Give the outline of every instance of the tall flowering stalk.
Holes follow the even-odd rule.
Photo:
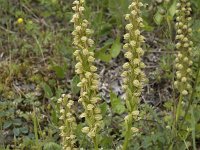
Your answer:
[[[58,99],[58,103],[60,104],[60,111],[61,115],[59,119],[61,120],[62,124],[63,125],[59,128],[61,132],[60,134],[62,138],[62,145],[64,150],[75,150],[77,149],[75,144],[76,142],[76,137],[74,133],[76,129],[77,126],[75,116],[74,118],[73,113],[74,113],[72,107],[74,103],[75,102],[71,100],[71,97],[72,96],[63,94],[61,98]]]
[[[177,88],[180,94],[179,99],[178,106],[177,104],[176,118],[176,122],[178,121],[181,109],[181,105],[183,97],[185,97],[191,93],[191,79],[192,71],[191,67],[193,63],[192,58],[192,50],[193,42],[191,41],[191,37],[192,29],[190,28],[191,16],[191,11],[192,11],[191,7],[191,3],[187,0],[180,0],[177,4],[177,16],[176,21],[177,19],[176,28],[177,33],[176,38],[177,42],[176,46],[178,53],[175,60],[176,64],[175,66],[177,71],[176,72],[176,81],[174,82],[175,88]]]
[[[94,41],[90,38],[93,33],[93,32],[89,27],[89,22],[85,19],[84,18],[84,4],[85,4],[84,0],[75,0],[73,3],[74,6],[72,8],[75,12],[71,21],[72,22],[74,23],[74,31],[72,32],[73,38],[74,36],[73,43],[74,45],[77,50],[74,53],[75,58],[76,56],[77,63],[75,66],[75,71],[80,77],[81,82],[77,84],[81,89],[79,101],[82,105],[84,107],[84,111],[80,116],[81,118],[85,118],[87,126],[86,126],[82,128],[82,132],[87,134],[93,141],[95,149],[98,149],[99,142],[98,137],[99,131],[102,126],[103,120],[102,122],[102,117],[100,108],[98,107],[98,103],[101,99],[97,96],[98,86],[99,82],[98,81],[99,76],[96,73],[97,69],[94,65],[95,57],[94,59],[94,54],[91,50],[94,44]]]
[[[141,34],[140,29],[144,26],[143,23],[143,19],[139,16],[141,16],[141,13],[140,8],[144,5],[138,0],[133,0],[133,2],[129,5],[129,9],[130,13],[125,15],[125,19],[129,22],[126,26],[127,33],[123,36],[126,42],[123,48],[127,51],[126,52],[124,56],[129,60],[123,66],[124,70],[125,70],[122,74],[123,79],[124,77],[124,82],[123,87],[125,91],[126,95],[126,105],[128,110],[128,114],[125,118],[126,129],[125,134],[125,138],[123,148],[123,150],[126,150],[128,146],[129,141],[131,138],[132,134],[136,134],[139,130],[135,127],[133,127],[133,121],[137,119],[138,119],[139,112],[138,109],[138,105],[140,101],[140,97],[142,92],[143,84],[146,80],[145,73],[141,70],[145,68],[145,64],[142,61],[142,57],[144,54],[144,52],[142,48],[142,43],[144,43],[144,38]]]

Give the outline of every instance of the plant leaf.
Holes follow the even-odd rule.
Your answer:
[[[176,10],[176,8],[177,0],[174,0],[173,4],[170,6],[169,11],[169,12],[171,19],[174,17]]]
[[[95,57],[105,62],[109,62],[112,58],[112,54],[111,56],[110,51],[108,51],[109,48],[112,43],[113,42],[108,40],[105,44],[100,50],[96,52]]]
[[[120,54],[121,48],[120,38],[118,36],[117,38],[114,42],[110,50],[111,55],[114,59],[115,58]]]
[[[47,98],[51,98],[53,95],[52,91],[50,87],[47,83],[43,82],[42,85],[43,89],[45,93],[45,97]]]
[[[3,124],[3,129],[7,129],[8,128],[12,125],[12,121],[8,120],[10,121],[5,121],[4,126]]]
[[[65,70],[60,66],[56,65],[52,67],[52,70],[55,71],[57,77],[62,78],[66,77],[65,76]]]
[[[19,128],[15,128],[14,127],[13,132],[15,136],[19,136],[20,132]]]
[[[72,80],[71,83],[71,90],[73,94],[77,94],[80,90],[80,86],[79,88],[77,85],[80,81],[80,79],[78,75],[75,75]]]
[[[121,114],[125,112],[125,107],[120,98],[118,98],[116,94],[112,92],[110,93],[111,105],[112,109],[114,113]]]
[[[62,149],[61,146],[56,143],[52,142],[48,142],[50,143],[46,143],[44,146],[44,150],[61,150]]]
[[[101,104],[100,105],[101,112],[103,116],[107,113],[108,107],[107,103],[105,102]]]
[[[13,125],[18,126],[22,125],[22,120],[17,118],[13,120]]]
[[[161,25],[161,24],[163,20],[163,15],[160,14],[158,10],[154,16],[154,20],[157,25]]]

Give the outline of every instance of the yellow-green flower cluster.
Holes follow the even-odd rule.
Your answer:
[[[144,51],[141,46],[144,41],[144,37],[141,34],[140,28],[144,26],[143,24],[143,20],[140,16],[141,12],[139,8],[143,6],[143,4],[137,0],[133,0],[132,4],[129,6],[130,14],[125,14],[125,19],[129,22],[125,27],[127,32],[124,36],[124,38],[126,42],[124,46],[123,47],[126,51],[125,55],[124,56],[129,60],[123,66],[124,70],[125,70],[122,74],[123,79],[124,77],[124,82],[123,87],[126,93],[126,104],[129,111],[130,112],[135,111],[139,102],[143,86],[143,84],[146,80],[145,73],[141,70],[146,67],[145,66],[145,65],[142,61],[142,56],[144,55]]]
[[[177,42],[176,47],[178,51],[178,53],[175,60],[176,61],[176,65],[175,66],[177,71],[176,72],[176,80],[174,83],[175,86],[179,91],[182,95],[187,95],[189,94],[191,90],[191,86],[190,83],[192,71],[191,66],[193,63],[193,61],[191,59],[193,42],[190,39],[192,31],[191,27],[190,29],[191,15],[191,3],[188,1],[190,0],[179,0],[179,2],[177,4],[177,16],[176,21],[177,19],[176,28],[177,33],[176,38]]]
[[[141,16],[141,10],[140,10],[143,5],[139,0],[133,0],[131,4],[129,5],[129,9],[130,13],[125,15],[125,19],[129,22],[126,26],[125,28],[127,32],[124,36],[124,38],[126,42],[123,47],[126,51],[124,55],[128,60],[123,66],[124,70],[122,74],[123,80],[124,81],[123,86],[124,91],[125,89],[126,99],[126,105],[128,110],[128,114],[125,118],[125,138],[123,146],[123,150],[126,150],[128,146],[129,140],[131,139],[132,135],[136,135],[139,131],[139,129],[135,127],[133,127],[133,121],[139,120],[139,116],[138,105],[140,101],[140,97],[142,92],[143,86],[146,79],[145,73],[142,71],[145,67],[145,65],[142,61],[142,58],[144,54],[144,50],[142,49],[142,45],[144,42],[144,38],[141,34],[141,30],[140,29],[144,26],[143,23],[143,19],[139,16]]]
[[[61,98],[58,99],[58,103],[60,104],[60,113],[61,115],[59,119],[61,120],[62,124],[63,125],[59,128],[61,132],[60,135],[62,138],[62,145],[64,150],[75,150],[77,149],[75,144],[76,142],[76,137],[74,133],[76,129],[77,126],[75,116],[74,118],[73,113],[74,113],[72,107],[74,103],[75,102],[71,100],[71,97],[72,96],[63,94]]]
[[[100,99],[97,95],[99,81],[98,80],[99,76],[96,73],[97,69],[94,65],[95,58],[94,57],[94,53],[90,51],[94,44],[94,41],[90,38],[93,33],[93,32],[89,27],[89,22],[85,19],[84,18],[84,0],[75,0],[73,4],[75,5],[72,8],[75,12],[71,21],[72,23],[73,21],[74,25],[75,30],[71,33],[74,37],[73,43],[76,49],[77,49],[74,53],[74,55],[77,61],[77,63],[75,66],[75,71],[80,77],[80,82],[77,86],[81,87],[81,91],[79,101],[83,106],[85,111],[80,116],[81,118],[85,118],[87,126],[82,129],[82,132],[86,133],[89,137],[95,140],[100,128],[102,125],[102,117],[100,108],[98,107],[98,103]]]
[[[137,110],[133,111],[131,112],[133,113],[128,114],[125,118],[125,120],[126,128],[130,128],[132,132],[133,134],[137,134],[139,131],[139,129],[135,127],[132,127],[132,121],[135,120],[136,121],[140,120],[139,113],[139,111]],[[129,126],[130,124],[130,127]]]

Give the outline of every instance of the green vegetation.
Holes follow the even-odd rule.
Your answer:
[[[200,16],[200,1],[196,0],[78,0],[0,0],[0,126],[0,150],[8,150],[12,149],[19,150],[62,150],[79,149],[132,150],[187,150],[191,149],[196,150],[200,148],[200,75],[199,71],[200,65]]]

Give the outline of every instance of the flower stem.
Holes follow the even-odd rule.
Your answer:
[[[126,131],[125,140],[123,146],[123,150],[127,150],[128,144],[130,137],[130,128]]]
[[[183,124],[189,111],[190,107],[192,104],[193,103],[196,90],[196,88],[198,84],[198,78],[200,74],[200,69],[198,69],[197,73],[196,74],[195,80],[192,92],[189,99],[189,103],[187,107],[182,121],[180,126],[181,128]],[[199,55],[198,63],[198,67],[196,68],[199,68],[200,68],[200,57]]]
[[[95,150],[96,150],[100,149],[98,147],[99,144],[98,143],[97,137],[96,135],[93,139],[94,147]]]
[[[132,118],[131,121],[128,122],[127,125],[125,133],[125,137],[123,146],[123,150],[127,150],[129,141],[131,136],[130,132],[131,134],[131,130],[132,124],[131,126]]]
[[[182,94],[180,94],[178,103],[176,113],[176,119],[175,122],[177,127],[178,119],[179,119],[182,106],[181,103],[182,105],[182,101],[183,97]]]

